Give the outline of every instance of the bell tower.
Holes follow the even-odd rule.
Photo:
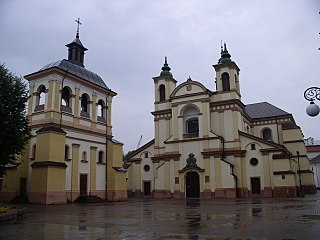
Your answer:
[[[219,95],[223,95],[221,100],[237,99],[241,99],[239,80],[239,73],[240,69],[239,68],[235,62],[231,60],[231,56],[228,51],[227,47],[225,42],[223,48],[221,45],[221,57],[218,62],[219,63],[212,66],[215,68],[216,74],[216,90]]]

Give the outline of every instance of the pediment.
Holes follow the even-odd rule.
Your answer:
[[[181,84],[175,88],[170,97],[172,98],[185,96],[190,95],[194,95],[207,94],[211,92],[202,84],[196,81],[191,80],[187,80],[187,81]]]

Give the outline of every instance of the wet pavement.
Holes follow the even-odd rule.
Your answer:
[[[280,199],[216,199],[212,200],[200,199],[181,200],[163,199],[131,199],[126,202],[81,205],[77,204],[44,206],[34,205],[23,205],[26,210],[26,217],[17,223],[0,225],[0,239],[30,239],[57,240],[64,239],[68,240],[85,239],[113,240],[120,239],[186,239],[217,240],[228,239],[246,240],[263,239],[320,239],[320,194],[315,195],[308,195],[304,198]]]

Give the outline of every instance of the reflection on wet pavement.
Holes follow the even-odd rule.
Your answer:
[[[320,213],[320,197],[316,195],[300,199],[207,199],[179,199],[175,200],[169,199],[131,199],[127,202],[110,203],[91,205],[82,205],[74,204],[59,206],[47,206],[27,205],[26,218],[18,223],[9,225],[0,225],[0,239],[107,239],[230,239],[319,239],[320,233],[319,227]]]

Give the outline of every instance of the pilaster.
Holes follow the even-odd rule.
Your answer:
[[[53,102],[53,94],[54,84],[54,80],[49,80],[49,86],[47,100],[47,104],[46,109],[52,109],[53,107],[52,100]]]
[[[71,191],[79,191],[79,160],[80,162],[79,155],[80,154],[79,151],[80,145],[78,144],[73,143],[72,146],[72,181],[72,185],[71,183],[72,188]]]
[[[91,146],[90,149],[90,191],[95,191],[96,189],[96,176],[97,158],[97,147],[95,147]]]
[[[29,96],[30,96],[28,103],[28,115],[31,115],[33,111],[34,105],[35,107],[34,101],[35,103],[35,97],[33,93],[34,93],[35,85],[35,84],[30,82]]]
[[[60,111],[60,104],[61,106],[60,102],[62,101],[60,99],[61,95],[60,97],[61,93],[60,95],[61,87],[61,81],[55,80],[55,84],[54,99],[54,110],[56,111]]]

